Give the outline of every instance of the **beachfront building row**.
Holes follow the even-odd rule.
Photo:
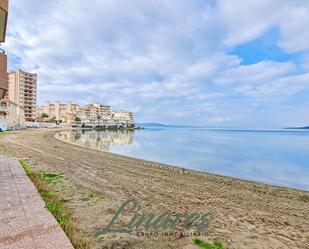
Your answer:
[[[78,123],[81,124],[93,126],[118,127],[134,127],[134,118],[132,112],[122,111],[113,111],[110,106],[106,105],[98,104],[89,104],[82,107],[80,105],[71,103],[62,103],[58,102],[54,103],[47,102],[42,106],[37,108],[37,121],[57,121],[63,123],[74,124]]]

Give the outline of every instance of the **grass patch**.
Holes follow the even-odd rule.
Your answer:
[[[43,198],[43,199],[48,198],[52,198],[53,196],[54,194],[55,196],[55,193],[50,191],[46,191],[44,190],[40,192],[40,193]]]
[[[49,183],[51,183],[56,179],[63,176],[62,174],[48,173],[43,173],[31,171],[30,167],[26,162],[21,160],[20,163],[24,169],[26,173],[36,187],[45,202],[47,208],[53,215],[72,243],[75,249],[90,249],[90,245],[91,245],[89,236],[83,231],[77,228],[76,221],[72,217],[72,215],[68,207],[66,207],[62,199],[55,193],[50,190]]]
[[[28,177],[30,174],[30,169],[29,165],[25,162],[24,161],[20,161],[20,163]]]
[[[86,196],[87,197],[82,198],[82,201],[88,202],[89,204],[93,203],[97,203],[99,201],[104,199],[105,198],[101,195],[95,194],[96,193],[91,193]]]
[[[193,242],[198,246],[201,248],[208,249],[226,249],[228,248],[224,247],[222,243],[218,241],[217,241],[213,243],[208,243],[203,241],[199,239],[194,239]]]
[[[42,179],[48,182],[49,183],[51,183],[55,180],[61,178],[63,178],[63,174],[59,174],[53,173],[45,172],[41,174]]]
[[[58,214],[62,211],[62,207],[58,204],[60,203],[55,203],[53,202],[48,204],[47,203],[46,207],[48,210],[54,214]],[[56,215],[54,216],[58,216],[60,215]],[[64,217],[59,217],[62,218]]]
[[[1,131],[0,134],[0,136],[10,134],[14,132],[10,131]]]

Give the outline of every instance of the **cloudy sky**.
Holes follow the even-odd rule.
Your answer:
[[[96,102],[112,105],[116,109],[126,109],[134,112],[137,121],[154,121],[168,123],[247,127],[278,127],[290,125],[309,125],[309,1],[303,0],[157,0],[12,0],[10,4],[9,23],[6,44],[2,44],[9,56],[9,66],[11,70],[19,68],[38,73],[39,83],[38,101],[40,105],[46,100],[72,101],[81,104]]]

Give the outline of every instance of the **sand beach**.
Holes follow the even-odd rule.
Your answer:
[[[66,202],[76,218],[80,228],[87,232],[93,241],[92,248],[198,248],[192,241],[195,237],[190,235],[186,236],[159,236],[155,237],[138,234],[134,232],[127,234],[108,234],[99,238],[94,237],[96,231],[107,225],[121,204],[129,198],[134,198],[142,205],[145,212],[161,213],[165,211],[173,213],[196,212],[211,212],[214,216],[206,235],[198,237],[206,241],[219,240],[229,248],[248,249],[260,248],[301,249],[309,248],[309,192],[298,190],[273,186],[200,172],[95,150],[77,146],[63,142],[54,138],[55,129],[27,129],[4,135],[0,137],[0,154],[9,155],[28,162],[34,170],[51,172],[63,174],[62,178],[53,183],[52,187]]]

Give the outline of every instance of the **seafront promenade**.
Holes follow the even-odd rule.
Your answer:
[[[73,249],[73,247],[68,239],[50,212],[45,208],[45,204],[38,192],[22,168],[17,159],[10,158],[0,155],[0,242],[0,249],[33,249],[37,248],[44,249]]]

